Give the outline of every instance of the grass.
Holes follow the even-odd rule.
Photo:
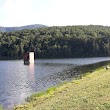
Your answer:
[[[61,85],[57,87],[54,87],[50,88],[46,91],[41,92],[37,94],[33,94],[30,98],[29,96],[28,102],[23,105],[16,106],[14,109],[15,110],[110,110],[110,69],[107,70],[103,68],[100,68],[91,73],[87,73],[82,76],[81,79],[77,79],[67,83]]]
[[[0,104],[0,110],[3,110],[2,106]]]

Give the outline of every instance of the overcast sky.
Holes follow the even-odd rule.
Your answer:
[[[20,26],[34,24],[42,24],[50,26],[56,26],[75,25],[91,25],[89,24],[98,25],[105,25],[110,26],[110,0],[0,0],[0,26],[6,26],[10,27],[15,26]]]

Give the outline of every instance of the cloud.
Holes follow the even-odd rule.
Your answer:
[[[110,9],[109,4],[109,0],[0,0],[0,20],[1,24],[9,26],[18,26],[22,25],[33,24],[37,23],[49,25],[71,25],[94,24],[106,25],[110,25],[109,21],[110,17],[109,12]]]
[[[17,25],[28,24],[28,19],[30,19],[30,16],[32,15],[30,15],[32,11],[31,8],[32,7],[31,2],[32,4],[31,0],[5,0],[4,4],[2,8],[2,12],[4,12],[1,14],[5,13],[4,18],[5,24],[8,25]]]

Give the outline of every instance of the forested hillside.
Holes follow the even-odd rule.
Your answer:
[[[17,27],[0,27],[0,32],[10,32],[19,30],[28,29],[32,29],[45,27],[47,26],[39,24],[33,24],[35,25],[30,25]]]
[[[22,58],[24,52],[27,51],[35,51],[36,58],[58,58],[73,57],[71,58],[78,57],[95,57],[110,56],[110,27],[98,26],[91,25],[89,26],[71,26],[53,27],[49,27],[34,29],[29,29],[13,32],[6,33],[6,32],[3,33],[2,31],[0,34],[0,57],[3,58],[3,57],[10,58]]]

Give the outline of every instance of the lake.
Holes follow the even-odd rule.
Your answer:
[[[26,65],[23,64],[23,60],[1,60],[0,63],[0,104],[6,109],[13,107],[15,103],[15,105],[25,102],[26,97],[27,97],[34,93],[45,90],[50,87],[58,84],[63,82],[64,81],[69,81],[81,73],[83,70],[87,70],[87,68],[92,69],[94,69],[91,67],[96,67],[96,64],[93,63],[96,63],[110,60],[110,57],[99,57],[97,58],[81,58],[63,59],[37,59],[34,64]],[[99,66],[103,65],[103,63],[98,63],[101,65]],[[88,66],[83,66],[83,65],[87,65]],[[91,64],[93,65],[90,65]]]

